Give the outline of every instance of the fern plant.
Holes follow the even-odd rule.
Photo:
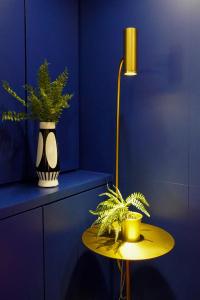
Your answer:
[[[27,119],[33,119],[38,120],[41,122],[53,122],[57,123],[64,109],[69,108],[69,102],[73,95],[71,94],[63,94],[63,91],[68,81],[68,73],[66,69],[52,82],[51,79],[48,68],[49,63],[45,60],[43,64],[39,68],[37,76],[37,87],[35,88],[30,85],[25,85],[24,88],[27,93],[27,102],[15,93],[16,92],[12,89],[7,81],[3,81],[3,87],[7,93],[8,93],[18,101],[21,105],[25,107],[25,112],[21,112],[9,111],[2,113],[2,121],[19,121]]]
[[[136,208],[150,218],[150,215],[146,207],[149,207],[149,204],[145,197],[142,193],[134,193],[130,195],[124,200],[119,190],[115,186],[112,190],[108,185],[106,192],[99,195],[100,196],[107,196],[106,200],[100,202],[95,210],[90,210],[89,212],[97,217],[93,224],[94,225],[99,225],[98,230],[98,236],[100,236],[107,232],[110,233],[114,229],[115,237],[115,241],[117,241],[119,234],[121,230],[121,225],[123,221],[128,218],[135,218],[134,212],[129,209],[131,206]]]

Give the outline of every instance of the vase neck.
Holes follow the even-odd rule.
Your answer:
[[[55,122],[40,122],[39,125],[40,129],[55,129]]]

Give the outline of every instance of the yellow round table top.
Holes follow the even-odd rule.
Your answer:
[[[103,236],[97,237],[97,231],[98,227],[94,226],[89,228],[83,233],[82,238],[83,244],[88,248],[94,252],[103,256],[115,259],[124,260],[142,260],[155,258],[163,255],[167,253],[173,249],[175,242],[173,238],[169,233],[162,229],[158,227],[143,223],[141,225],[141,239],[137,242],[129,243],[131,242],[125,242],[121,240],[115,241],[113,237]]]

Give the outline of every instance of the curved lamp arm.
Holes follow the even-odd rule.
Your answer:
[[[119,152],[120,120],[120,98],[121,78],[122,68],[124,64],[124,75],[128,76],[132,76],[137,75],[137,32],[136,28],[130,27],[124,29],[124,54],[119,66],[118,74],[117,89],[117,102],[116,123],[116,153],[115,174],[115,184],[116,188],[119,188]]]
[[[120,131],[119,133],[120,125],[120,98],[121,82],[121,78],[122,68],[124,63],[124,59],[122,58],[120,63],[119,66],[118,74],[117,87],[117,103],[116,120],[116,154],[115,171],[115,184],[116,188],[119,188],[119,145]]]

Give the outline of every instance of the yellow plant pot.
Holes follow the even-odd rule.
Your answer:
[[[143,217],[142,214],[135,212],[134,213],[135,217],[134,219],[130,218],[126,219],[122,222],[122,239],[127,242],[137,242],[140,238],[140,229],[142,217]]]

